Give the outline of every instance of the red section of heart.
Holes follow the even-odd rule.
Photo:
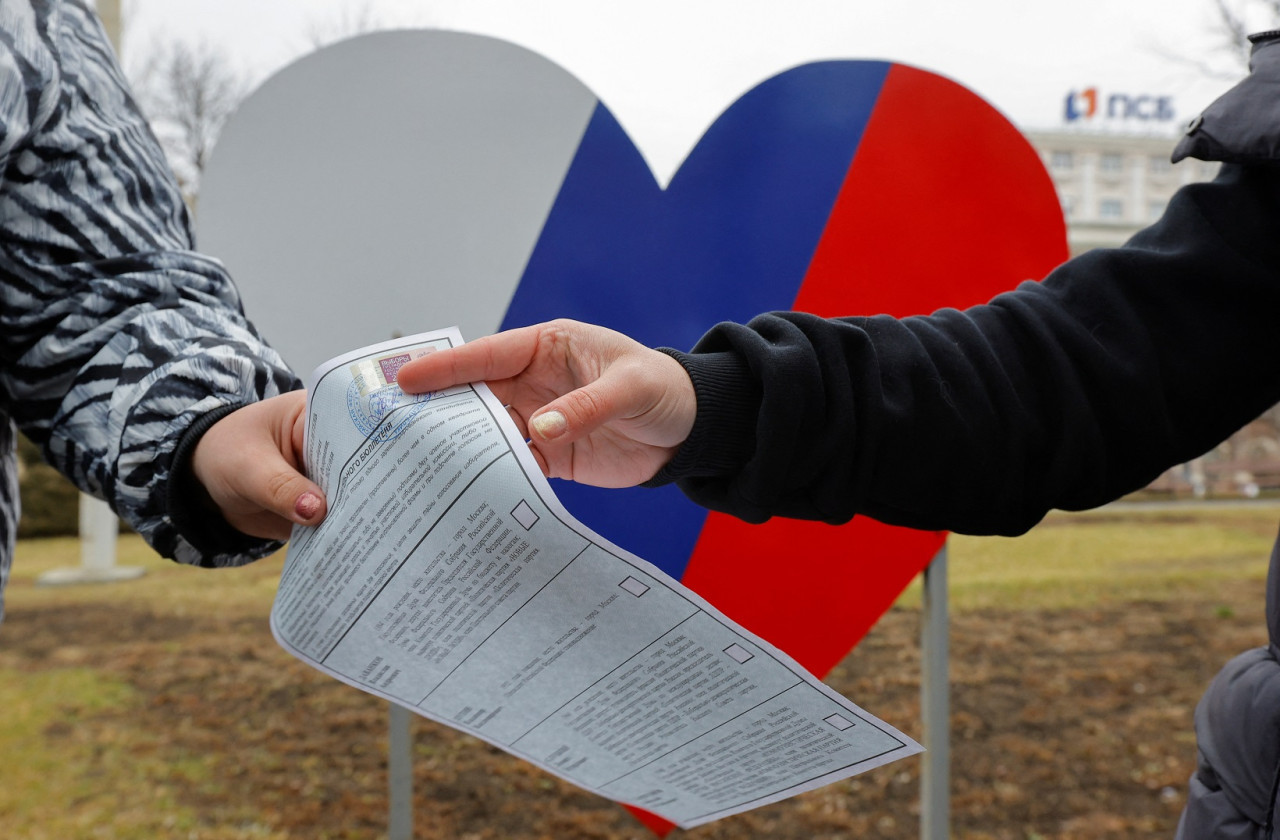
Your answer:
[[[883,313],[902,316],[981,303],[1024,280],[1040,278],[1066,257],[1065,225],[1054,188],[1035,150],[1000,113],[971,92],[943,77],[897,64],[891,70],[793,308],[825,316]],[[946,535],[891,527],[860,516],[844,527],[777,519],[756,527],[719,513],[710,515],[682,581],[737,621],[780,647],[814,673],[824,676],[859,640],[941,548]]]
[[[1027,279],[1039,279],[1067,257],[1065,225],[1054,187],[1034,149],[1000,113],[967,89],[925,70],[893,65],[793,308],[825,316],[884,314],[904,316],[981,303]],[[861,516],[840,527],[780,518],[755,527],[723,514],[709,516],[682,581],[741,624],[777,645],[814,673],[822,677],[851,650],[944,545],[946,534],[891,527]],[[636,811],[648,827],[662,837],[673,827],[667,821]]]
[[[1039,279],[1067,257],[1065,223],[1052,181],[1035,150],[998,111],[959,84],[919,69],[893,65],[794,307],[823,316],[886,314],[898,316],[926,314],[944,306],[960,308],[981,303],[1027,279]]]

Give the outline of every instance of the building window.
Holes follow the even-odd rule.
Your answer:
[[[1050,157],[1050,166],[1053,171],[1070,171],[1074,165],[1074,157],[1071,151],[1052,151]]]
[[[1155,221],[1159,219],[1163,214],[1168,203],[1163,200],[1150,200],[1148,203],[1148,220]]]
[[[1120,199],[1112,198],[1106,198],[1099,201],[1099,218],[1103,220],[1116,221],[1123,219],[1123,203]]]
[[[1118,175],[1123,172],[1124,166],[1124,159],[1123,155],[1116,153],[1103,153],[1100,158],[1100,170],[1103,175]]]
[[[1171,172],[1173,166],[1171,161],[1168,157],[1159,155],[1151,155],[1148,161],[1148,170],[1153,175],[1165,175]]]
[[[1060,195],[1060,201],[1064,217],[1069,220],[1073,218],[1073,212],[1075,205],[1075,198],[1069,195]]]

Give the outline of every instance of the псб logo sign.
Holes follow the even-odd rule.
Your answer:
[[[1072,122],[1081,119],[1092,118],[1097,112],[1097,90],[1094,86],[1081,91],[1072,91],[1068,93],[1065,102],[1065,121]]]
[[[1144,94],[1135,96],[1121,93],[1112,93],[1105,98],[1105,108],[1102,115],[1108,119],[1134,119],[1145,122],[1168,122],[1175,118],[1172,96],[1156,96]],[[1091,119],[1099,115],[1099,105],[1102,99],[1096,86],[1069,92],[1065,98],[1064,116],[1067,123]]]

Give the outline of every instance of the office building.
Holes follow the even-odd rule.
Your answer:
[[[1174,192],[1187,183],[1213,179],[1219,164],[1187,159],[1173,165],[1169,159],[1179,137],[1172,134],[1142,134],[1065,129],[1056,131],[1029,131],[1025,134],[1038,152],[1056,187],[1068,225],[1068,241],[1072,256],[1092,248],[1118,246],[1138,230],[1159,218]]]

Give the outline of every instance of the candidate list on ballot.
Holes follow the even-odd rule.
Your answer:
[[[745,630],[664,572],[585,528],[560,504],[502,405],[482,383],[424,395],[407,395],[395,385],[395,371],[413,357],[462,342],[456,329],[445,329],[357,350],[317,368],[309,385],[305,458],[310,473],[329,499],[329,514],[319,527],[294,529],[271,618],[273,632],[284,649],[335,678],[485,740],[597,794],[640,807],[686,828],[778,800],[915,753],[920,745],[825,686],[781,651]]]

